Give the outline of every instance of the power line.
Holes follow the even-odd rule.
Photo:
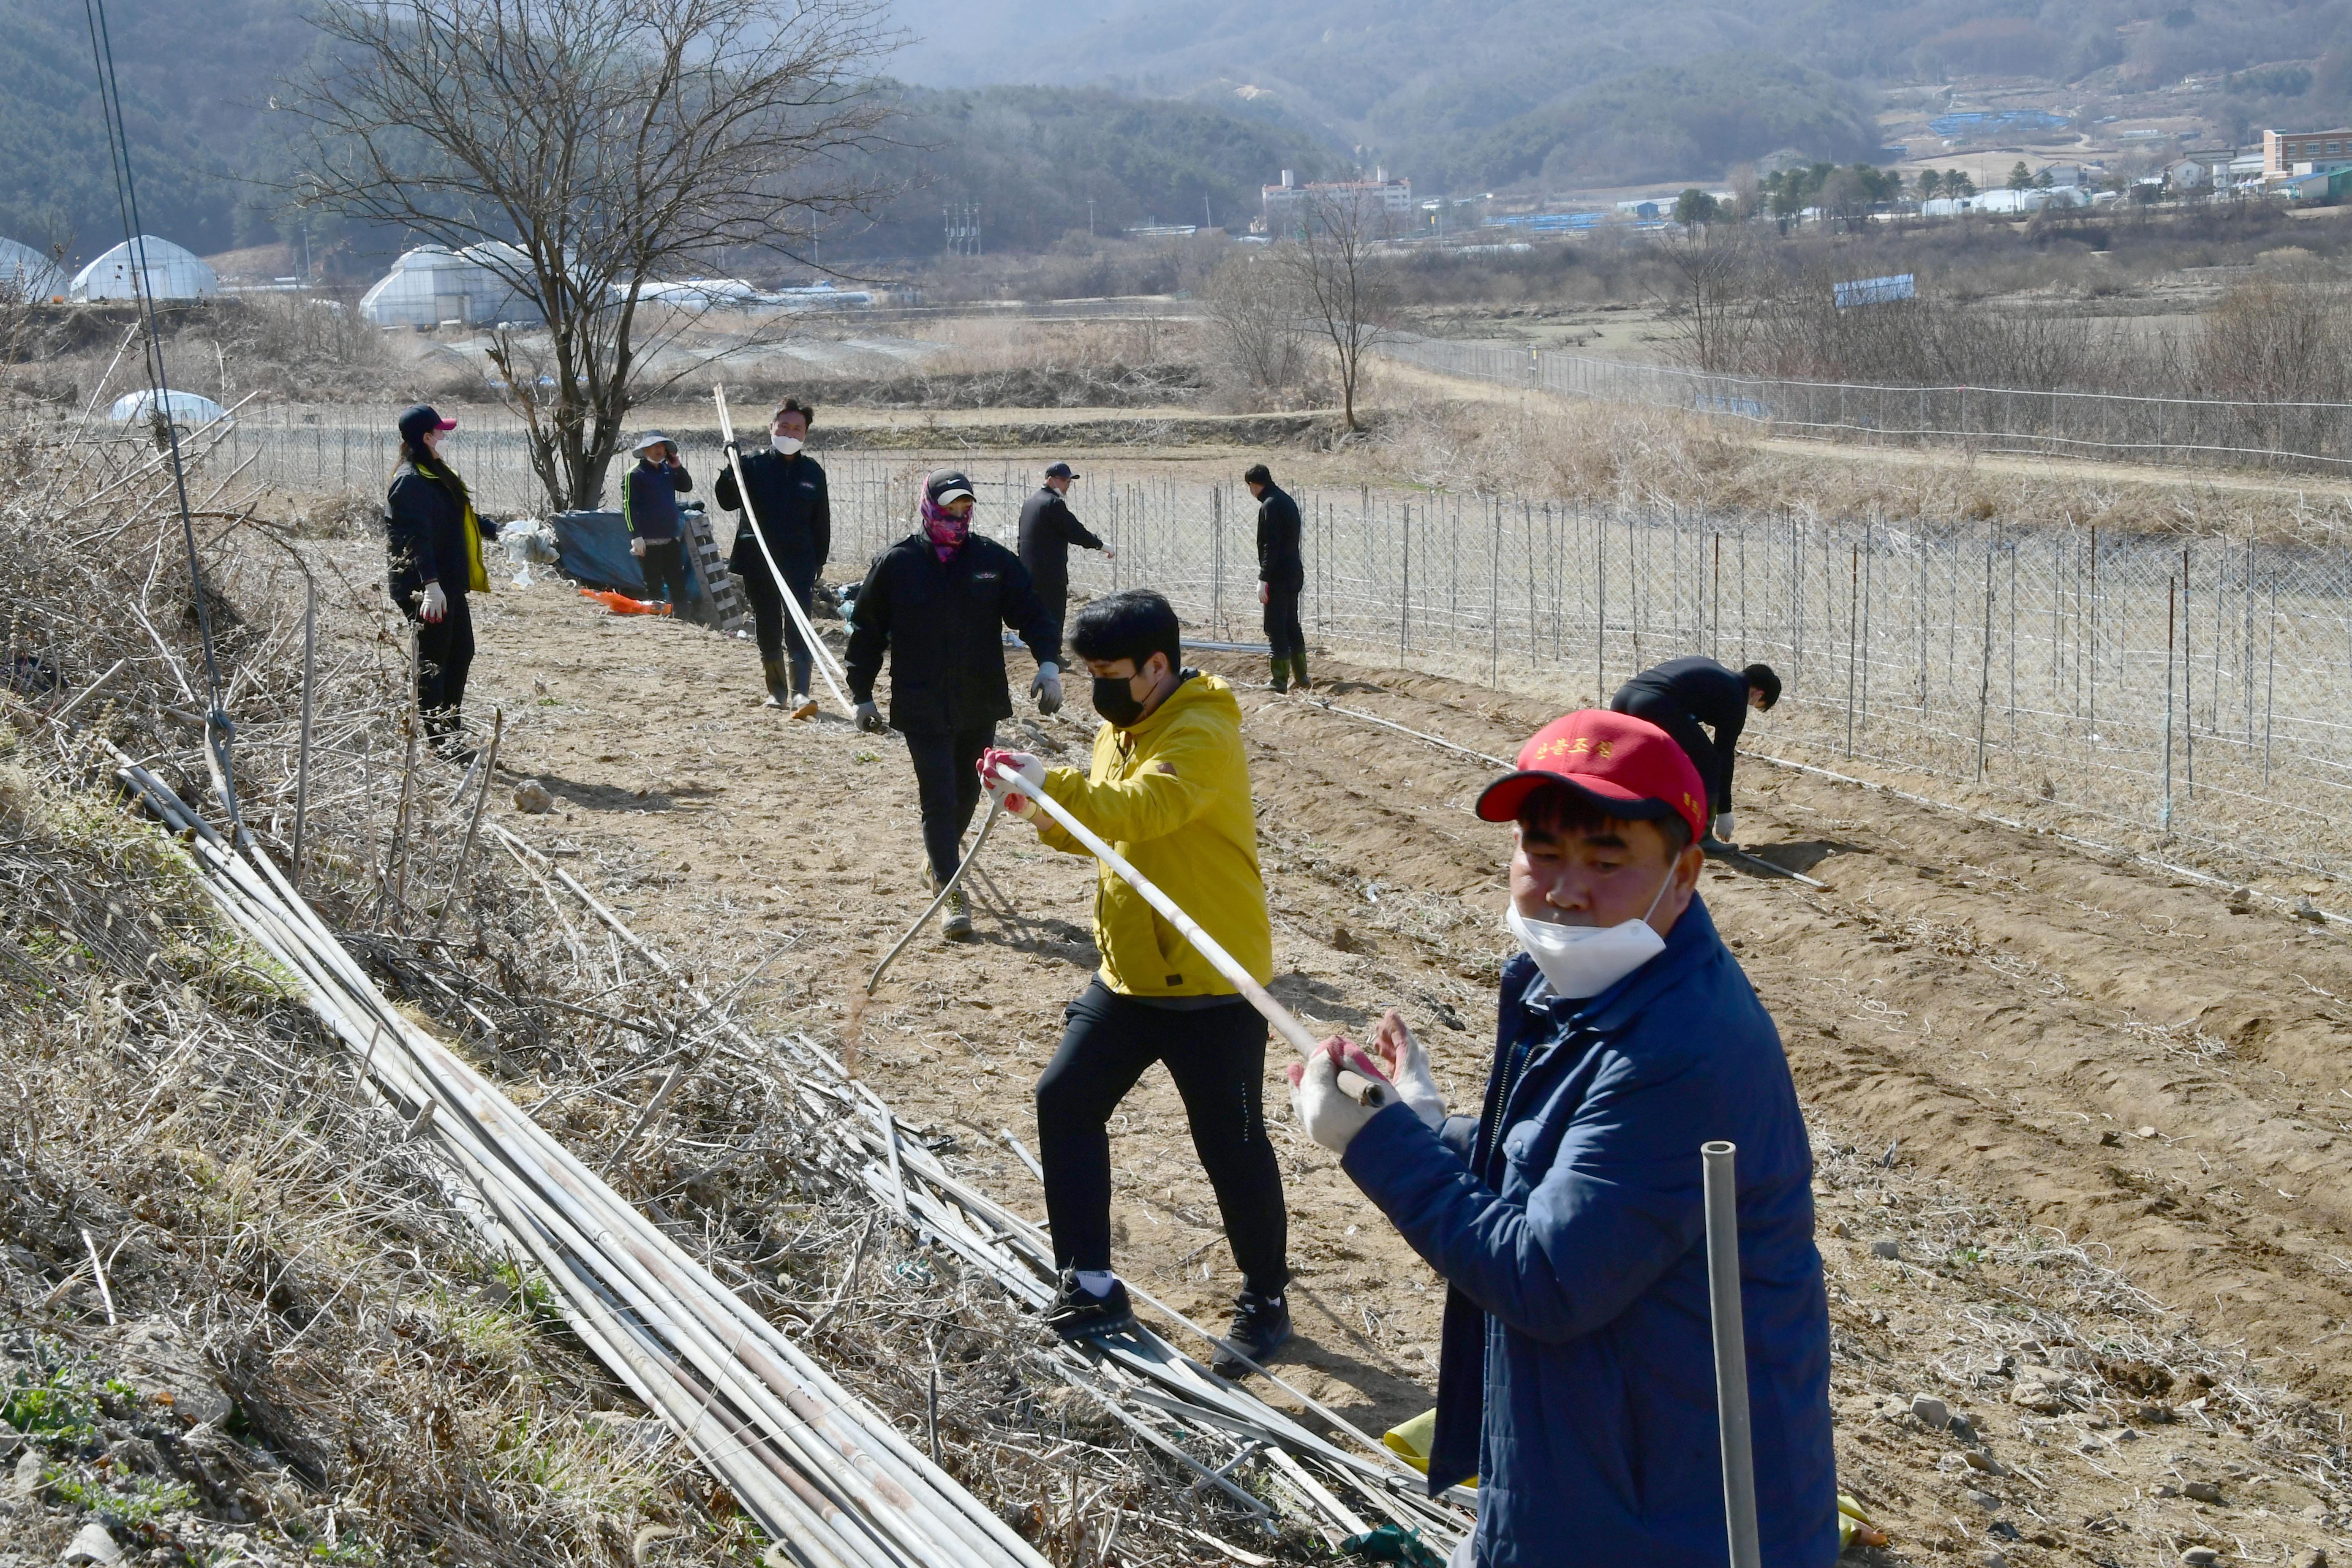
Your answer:
[[[234,725],[227,713],[185,483],[184,465],[171,405],[171,395],[137,205],[127,130],[103,0],[84,0],[111,163],[124,226],[126,252],[131,263],[133,300],[143,312],[148,344],[147,363],[152,417],[157,420],[169,447],[175,494],[205,668],[208,700],[205,735],[219,772],[226,809],[233,828],[243,831],[235,788],[233,756]]]

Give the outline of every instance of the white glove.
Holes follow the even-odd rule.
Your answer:
[[[1736,843],[1733,812],[1727,810],[1717,815],[1713,820],[1713,833],[1715,837],[1724,843]]]
[[[1050,716],[1058,710],[1064,702],[1064,694],[1057,666],[1050,662],[1040,664],[1028,691],[1041,714]]]
[[[439,582],[436,581],[425,585],[421,600],[420,616],[425,622],[437,625],[445,619],[447,609],[447,598]]]
[[[642,559],[646,553],[646,540],[641,536],[634,536],[630,543],[630,551],[633,556]]]
[[[1117,557],[1117,552],[1115,546],[1106,543],[1101,550],[1107,560],[1116,561]]]
[[[1316,1143],[1339,1154],[1378,1111],[1395,1100],[1395,1092],[1360,1047],[1337,1037],[1325,1041],[1305,1063],[1293,1063],[1289,1068],[1294,1111],[1302,1128]],[[1364,1077],[1370,1086],[1362,1101],[1350,1099],[1339,1083],[1342,1065]]]
[[[1376,1030],[1372,1047],[1376,1059],[1382,1061],[1397,1091],[1420,1120],[1433,1131],[1442,1127],[1447,1114],[1444,1100],[1431,1070],[1427,1053],[1397,1011],[1386,1012]]]
[[[886,728],[876,703],[870,700],[856,705],[854,718],[856,727],[861,731],[877,733],[882,732]]]
[[[992,748],[983,752],[977,765],[990,795],[1024,817],[1035,813],[1034,799],[1044,795],[1047,773],[1040,759],[1030,753]],[[1018,786],[1006,782],[997,772],[999,766],[1011,767],[1023,781]]]

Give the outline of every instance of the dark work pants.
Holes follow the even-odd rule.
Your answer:
[[[971,821],[983,788],[976,766],[982,752],[996,742],[992,722],[983,729],[952,731],[906,731],[905,737],[919,788],[924,842],[931,868],[942,884],[961,863],[962,837]]]
[[[756,641],[762,661],[772,661],[783,657],[789,643],[791,688],[795,694],[805,694],[810,689],[812,658],[796,624],[786,613],[765,559],[755,555],[737,574],[753,614]],[[815,573],[789,563],[779,563],[803,614],[811,610]]]
[[[675,616],[688,613],[691,598],[691,581],[687,563],[684,541],[647,541],[640,562],[645,578],[645,597],[649,601],[667,600]]]
[[[1715,814],[1732,809],[1721,784],[1721,758],[1717,748],[1702,725],[1693,716],[1667,696],[1634,688],[1622,689],[1612,699],[1611,710],[1649,721],[1671,736],[1691,760],[1709,792]]]
[[[1123,1098],[1154,1061],[1166,1064],[1182,1100],[1196,1152],[1212,1184],[1236,1264],[1250,1289],[1274,1295],[1286,1286],[1286,1217],[1278,1164],[1262,1116],[1266,1025],[1245,1000],[1189,1012],[1155,1007],[1109,990],[1098,978],[1066,1009],[1066,1033],[1036,1087],[1037,1131],[1056,1268],[1109,1270],[1111,1174],[1107,1123]]]
[[[416,697],[428,732],[440,733],[456,728],[476,647],[467,595],[462,592],[448,595],[444,618],[437,624],[417,619],[413,622],[417,640]]]
[[[1276,662],[1295,659],[1303,662],[1305,658],[1304,634],[1297,609],[1302,589],[1269,584],[1267,601],[1264,608],[1264,624],[1270,647],[1270,658]]]

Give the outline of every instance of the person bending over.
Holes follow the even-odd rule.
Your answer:
[[[1782,682],[1769,665],[1752,664],[1738,673],[1710,658],[1694,656],[1664,662],[1632,678],[1611,699],[1610,710],[1640,718],[1666,731],[1687,754],[1707,785],[1712,831],[1701,833],[1703,841],[1734,842],[1731,791],[1737,743],[1749,710],[1767,711],[1778,702]]]
[[[891,667],[889,726],[903,731],[918,783],[929,884],[935,889],[952,877],[960,863],[961,841],[982,790],[975,766],[982,752],[994,744],[995,724],[1013,716],[1001,628],[1016,630],[1037,661],[1037,707],[1049,714],[1061,705],[1058,637],[1019,560],[1003,545],[971,531],[973,494],[964,475],[942,468],[928,477],[917,530],[877,556],[855,600],[845,666],[857,727],[877,732],[886,727],[873,693],[886,651]],[[974,933],[961,887],[951,895],[942,932],[950,940],[967,940]]]
[[[1071,1339],[1123,1332],[1134,1326],[1128,1293],[1112,1268],[1110,1225],[1111,1173],[1107,1122],[1151,1064],[1165,1064],[1184,1103],[1193,1144],[1212,1184],[1243,1284],[1230,1331],[1212,1365],[1237,1375],[1241,1355],[1262,1364],[1288,1338],[1286,1221],[1279,1169],[1262,1114],[1266,1025],[1248,1002],[1127,882],[1099,866],[1093,929],[1102,962],[1089,987],[1066,1009],[1066,1031],[1036,1088],[1037,1131],[1060,1284],[1045,1321]],[[992,791],[1034,825],[1046,847],[1078,856],[1090,852],[1034,803],[1049,796],[1111,845],[1262,984],[1271,973],[1271,935],[1238,703],[1223,679],[1181,668],[1179,620],[1164,597],[1132,590],[1091,602],[1078,614],[1070,644],[1094,678],[1094,704],[1102,720],[1087,772],[1046,767],[1028,753],[990,751],[982,761]],[[994,772],[1008,764],[1026,780],[1024,795]]]
[[[1706,786],[1670,736],[1638,718],[1587,710],[1553,721],[1521,748],[1517,769],[1486,788],[1476,814],[1516,826],[1506,918],[1520,949],[1501,975],[1496,1053],[1475,1115],[1449,1116],[1423,1048],[1393,1011],[1378,1026],[1374,1056],[1336,1038],[1291,1072],[1299,1121],[1448,1285],[1428,1483],[1433,1492],[1477,1476],[1480,1517],[1456,1568],[1533,1568],[1561,1563],[1720,1564],[1727,1556],[1705,1237],[1701,1144],[1722,1138],[1737,1144],[1738,1247],[1761,1560],[1771,1568],[1826,1568],[1840,1553],[1828,1385],[1830,1342],[1822,1260],[1815,1247],[1810,1142],[1777,1030],[1697,895]],[[1342,1063],[1400,1090],[1374,1110],[1339,1092]]]

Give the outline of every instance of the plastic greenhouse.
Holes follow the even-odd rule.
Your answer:
[[[471,326],[510,321],[537,321],[539,310],[484,259],[499,257],[509,267],[520,258],[510,247],[483,246],[455,251],[441,247],[421,247],[404,253],[388,274],[362,294],[359,307],[362,319],[380,328],[433,328],[448,321]]]
[[[163,405],[169,412],[173,425],[186,430],[200,428],[227,417],[226,409],[216,401],[191,393],[174,390],[165,394]],[[117,424],[149,420],[156,405],[156,395],[151,388],[124,395],[110,406],[110,418]]]
[[[0,237],[0,298],[32,300],[46,300],[65,296],[68,287],[67,275],[38,250]]]
[[[206,263],[182,247],[151,236],[141,236],[136,242],[127,241],[105,252],[75,274],[68,292],[73,300],[132,300],[139,290],[136,274],[143,260],[145,296],[158,300],[184,300],[213,296],[218,292],[218,278]]]

